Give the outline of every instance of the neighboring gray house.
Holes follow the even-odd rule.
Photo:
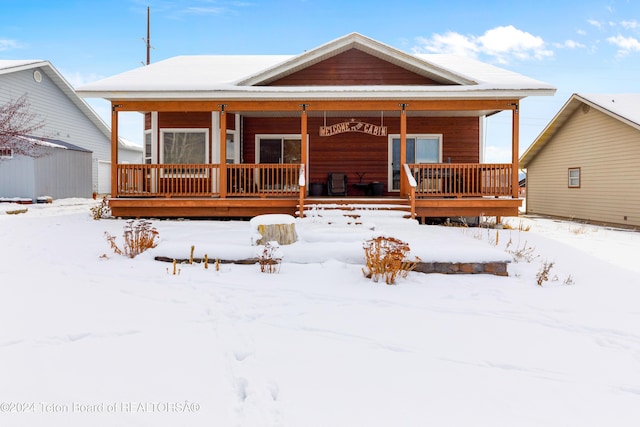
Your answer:
[[[40,135],[31,135],[35,137],[45,137],[53,154],[51,159],[26,159],[18,156],[12,157],[10,153],[0,153],[5,157],[0,162],[0,197],[19,197],[35,199],[40,196],[63,197],[91,197],[92,193],[106,193],[110,190],[111,130],[86,102],[77,95],[74,89],[48,61],[36,60],[0,60],[0,105],[27,94],[31,111],[46,123]],[[121,140],[119,146],[119,163],[142,163],[142,148]],[[86,172],[87,153],[90,153],[88,176]],[[39,177],[46,177],[47,184],[43,187]],[[73,181],[86,181],[81,183],[70,184]],[[40,167],[46,168],[39,172]]]
[[[640,107],[640,94],[596,94],[588,95],[574,94],[570,98],[520,159],[520,167],[527,170],[526,185],[527,213],[540,214],[603,223],[640,227]]]

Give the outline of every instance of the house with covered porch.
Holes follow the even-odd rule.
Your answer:
[[[521,202],[518,196],[519,104],[527,96],[554,95],[554,86],[474,60],[450,55],[410,54],[354,32],[298,55],[211,55],[175,57],[82,86],[76,90],[81,96],[107,98],[112,104],[112,182],[110,205],[114,215],[129,217],[152,216],[177,217],[248,217],[266,213],[304,214],[305,207],[325,203],[397,203],[407,207],[407,214],[417,218],[490,215],[495,216],[517,215]],[[482,162],[484,118],[503,111],[510,111],[512,156],[511,163],[491,164]],[[123,111],[144,113],[145,161],[142,165],[117,163],[118,117]]]

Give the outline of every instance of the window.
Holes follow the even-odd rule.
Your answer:
[[[10,159],[13,158],[13,153],[12,148],[6,147],[0,147],[0,158]]]
[[[207,163],[208,155],[208,130],[204,129],[182,129],[178,130],[161,130],[161,162],[164,164],[203,164]]]
[[[442,160],[442,135],[436,134],[432,135],[407,135],[407,150],[405,162],[400,161],[400,135],[390,135],[391,166],[390,164],[392,184],[391,190],[400,190],[400,171],[403,163],[415,163],[419,164],[430,163],[440,163]]]
[[[299,135],[284,135],[280,136],[274,135],[256,135],[256,159],[257,163],[277,164],[297,164],[301,162],[301,140]]]
[[[236,151],[235,134],[231,132],[227,132],[226,137],[226,164],[232,164],[236,163]]]
[[[151,164],[152,162],[152,135],[151,130],[149,130],[144,132],[144,163],[147,164]]]
[[[571,188],[580,188],[581,183],[580,182],[580,168],[569,168],[568,171],[568,187]]]
[[[196,165],[208,163],[208,129],[163,129],[161,133],[160,161],[164,164],[183,164]],[[205,170],[201,168],[164,168],[164,174],[183,175],[204,174]]]

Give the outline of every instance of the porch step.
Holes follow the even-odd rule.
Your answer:
[[[309,203],[304,206],[304,217],[312,222],[330,225],[349,226],[364,226],[370,228],[374,228],[382,224],[399,223],[407,223],[411,221],[416,221],[411,219],[411,207],[404,201],[376,203],[369,201],[363,203],[363,201],[343,203],[339,201],[335,203],[328,202],[316,203]]]

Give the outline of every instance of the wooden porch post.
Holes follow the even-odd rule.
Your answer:
[[[400,163],[399,167],[400,175],[400,195],[403,196],[407,194],[408,190],[406,187],[405,179],[403,179],[404,171],[404,165],[406,161],[407,152],[406,139],[406,128],[407,128],[405,107],[409,104],[402,103],[398,105],[401,107],[400,124]]]
[[[519,103],[517,102],[512,104],[514,108],[512,111],[512,198],[519,198],[519,176],[518,178],[519,170]]]
[[[307,138],[307,125],[308,127],[306,109],[309,104],[301,104],[302,109],[301,118],[301,165],[300,174],[306,174],[306,166],[308,161]],[[306,192],[306,176],[303,175],[299,180],[300,191],[299,208],[299,216],[300,218],[304,217],[304,203]]]
[[[111,197],[118,197],[118,176],[117,172],[118,156],[118,113],[117,108],[119,105],[112,103],[111,145]]]
[[[220,198],[226,198],[227,192],[227,180],[226,147],[226,117],[225,108],[226,104],[219,104],[220,109],[221,107],[219,124],[220,126],[220,165],[219,174],[220,172],[219,183],[220,187],[219,190]]]

